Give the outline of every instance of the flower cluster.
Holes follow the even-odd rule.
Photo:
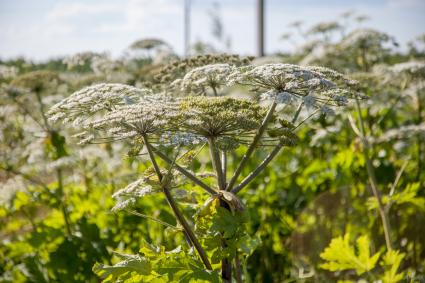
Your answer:
[[[332,21],[330,22],[322,22],[315,25],[308,31],[308,34],[319,34],[323,33],[324,34],[337,30],[341,29],[342,27],[338,22]]]
[[[51,121],[62,120],[66,123],[71,123],[82,131],[74,136],[79,138],[81,143],[104,142],[149,136],[153,142],[158,142],[167,146],[184,146],[201,144],[211,138],[215,140],[215,145],[222,150],[231,150],[248,141],[260,126],[267,112],[258,102],[224,97],[192,96],[180,98],[163,94],[152,94],[151,90],[138,88],[121,84],[98,84],[78,91],[52,107],[48,114]],[[229,64],[213,64],[191,69],[180,82],[181,87],[188,92],[199,92],[209,87],[215,91],[219,86],[237,84],[248,85],[256,89],[266,90],[261,99],[271,99],[280,104],[290,104],[298,99],[308,108],[320,108],[325,112],[331,112],[330,106],[345,106],[349,98],[357,94],[349,89],[357,84],[336,71],[321,67],[304,67],[288,64],[269,64],[258,66],[233,66]],[[292,129],[279,127],[279,134],[269,135],[264,143],[283,138],[287,139],[286,144],[295,144],[295,138],[288,134]]]
[[[183,133],[169,131],[164,133],[160,136],[160,137],[158,141],[159,144],[166,147],[176,147],[195,145],[199,145],[207,142],[207,141],[204,137],[191,133],[187,133],[183,132]]]
[[[266,90],[262,97],[264,99],[275,99],[277,103],[290,103],[295,100],[303,100],[306,105],[310,107],[320,107],[324,105],[337,106],[345,105],[347,102],[347,97],[352,97],[358,94],[349,89],[355,86],[357,82],[352,80],[337,72],[323,67],[316,67],[312,66],[306,67],[288,64],[267,64],[252,68],[241,68],[236,72],[234,72],[229,80],[232,83],[236,83],[252,87],[255,91]]]
[[[96,57],[92,59],[91,64],[91,68],[95,74],[100,75],[104,75],[108,76],[108,74],[113,73],[119,71],[122,66],[122,62],[114,60],[105,56],[100,56],[102,57]]]
[[[213,64],[196,68],[190,71],[179,81],[181,86],[181,90],[187,93],[202,94],[206,95],[208,90],[212,91],[215,96],[217,96],[217,90],[226,84],[227,79],[232,72],[234,72],[234,67],[228,64]]]
[[[258,128],[265,114],[266,110],[255,103],[245,100],[236,99],[227,97],[187,97],[182,100],[181,105],[181,126],[185,131],[199,135],[207,138],[230,137],[242,138],[245,134],[249,134]]]
[[[61,81],[57,73],[49,71],[34,71],[19,76],[12,80],[10,84],[11,87],[23,89],[34,92],[39,92],[44,91],[50,87],[55,85]]]
[[[113,212],[126,209],[136,204],[137,199],[157,192],[153,187],[146,182],[146,178],[141,178],[129,184],[124,188],[119,190],[112,195],[113,198],[117,200],[117,203],[112,209]]]
[[[425,88],[425,61],[414,60],[389,66],[380,66],[379,68],[375,68],[374,71],[378,77],[379,76],[384,77],[384,80],[381,80],[380,86],[394,86],[398,89],[402,88],[401,89],[403,93],[416,99],[417,94],[421,93]]]
[[[169,129],[171,122],[179,116],[178,107],[174,101],[168,97],[156,95],[146,96],[137,103],[129,105],[125,105],[106,113],[100,117],[91,121],[84,123],[83,127],[91,131],[99,132],[104,131],[104,136],[97,139],[102,140],[117,140],[152,134],[159,134]]]
[[[14,66],[0,65],[0,80],[3,79],[10,79],[16,77],[19,71],[17,67]]]
[[[68,57],[66,57],[63,61],[63,62],[67,67],[69,70],[86,65],[91,65],[92,61],[100,58],[106,58],[106,54],[91,52],[80,52]]]
[[[131,44],[130,49],[135,50],[142,49],[149,50],[160,47],[161,46],[167,46],[167,43],[159,39],[151,38],[146,38],[148,39],[144,39],[138,40]]]
[[[174,98],[161,95],[152,95],[149,90],[118,84],[101,84],[86,88],[75,93],[61,102],[52,107],[49,113],[51,121],[55,121],[62,118],[65,123],[72,123],[75,127],[82,128],[84,131],[76,135],[80,140],[81,143],[87,143],[95,141],[105,141],[118,140],[166,131],[170,121],[178,116],[178,107]]]
[[[77,125],[89,117],[97,113],[105,110],[112,111],[118,107],[136,103],[144,96],[152,93],[146,89],[141,89],[121,84],[103,84],[105,83],[87,87],[74,93],[52,107],[49,112],[50,120],[55,121],[59,119],[64,119],[64,122],[73,122]]]
[[[407,62],[401,63],[393,65],[389,69],[393,74],[397,76],[400,75],[408,75],[413,77],[416,78],[424,79],[425,77],[425,61],[409,61]]]
[[[421,123],[423,124],[415,125],[409,125],[398,128],[388,130],[384,134],[379,137],[372,140],[371,141],[375,143],[380,143],[398,140],[407,139],[418,136],[418,135],[422,137],[423,139],[425,136],[425,123]]]
[[[349,34],[341,41],[340,46],[342,48],[360,48],[367,49],[378,48],[380,49],[383,43],[387,42],[392,41],[391,37],[385,33],[380,32],[372,29],[358,29],[353,31]]]
[[[201,67],[206,65],[221,64],[228,64],[232,66],[241,66],[249,64],[253,59],[252,57],[241,57],[237,55],[220,54],[214,55],[209,54],[207,55],[201,55],[187,59],[174,61],[162,67],[159,71],[155,76],[156,82],[163,84],[170,83],[180,78],[181,79],[186,73],[195,68]]]

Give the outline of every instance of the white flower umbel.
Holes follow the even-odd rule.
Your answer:
[[[98,118],[83,124],[84,128],[90,131],[95,131],[102,137],[99,139],[112,139],[112,140],[129,138],[146,135],[155,134],[159,134],[170,129],[172,120],[176,119],[179,115],[179,110],[177,102],[172,98],[161,95],[154,95],[142,98],[138,103],[122,106],[105,114]]]
[[[150,95],[151,91],[147,89],[141,89],[122,84],[107,84],[104,83],[84,88],[81,90],[74,93],[52,107],[49,112],[50,120],[54,121],[65,118],[63,122],[76,122],[77,125],[85,118],[104,110],[111,111],[118,107],[134,103],[139,101],[146,95]]]
[[[312,107],[318,108],[323,105],[334,106],[346,105],[346,97],[350,98],[358,94],[350,89],[358,83],[346,77],[342,74],[330,69],[322,67],[310,66],[305,67],[296,65],[286,64],[278,64],[268,64],[256,67],[250,68],[243,67],[232,73],[229,81],[231,84],[235,83],[249,86],[256,90],[266,90],[266,93],[262,95],[262,99],[271,99],[276,98],[276,102],[287,104],[302,99]]]
[[[17,67],[14,66],[0,65],[0,79],[11,79],[17,76],[19,71]]]
[[[187,146],[195,145],[199,145],[207,142],[207,139],[201,136],[191,133],[179,133],[167,132],[163,134],[162,134],[159,140],[159,144],[166,147]]]
[[[135,181],[131,183],[127,186],[125,188],[121,189],[114,193],[112,197],[117,200],[117,204],[112,208],[112,211],[117,211],[127,209],[135,205],[138,199],[147,195],[153,194],[158,192],[160,190],[155,190],[151,185],[147,184],[145,177]]]
[[[120,190],[119,190],[112,195],[113,198],[117,198],[125,196],[143,197],[144,196],[150,194],[154,192],[154,190],[151,186],[146,184],[146,179],[142,178],[131,183],[124,188]]]
[[[407,74],[412,76],[417,77],[425,78],[425,61],[421,61],[413,60],[415,61],[410,61],[397,64],[393,65],[389,69],[392,73],[396,75],[403,74]]]
[[[186,74],[180,82],[182,91],[189,92],[197,94],[202,94],[207,95],[207,90],[213,93],[216,97],[218,89],[225,85],[230,74],[234,71],[235,67],[228,64],[212,64],[193,69]]]
[[[424,93],[425,85],[425,61],[415,60],[400,63],[390,66],[382,66],[373,70],[378,75],[382,76],[385,79],[381,81],[382,85],[391,85],[400,88],[401,86],[401,92],[407,95],[412,97],[414,101],[418,99]],[[418,102],[413,102],[416,104]]]
[[[373,48],[380,47],[384,43],[391,40],[391,37],[385,33],[376,30],[370,29],[356,29],[350,33],[342,40],[340,44],[341,48]]]
[[[105,58],[108,56],[105,54],[97,53],[88,51],[86,52],[80,52],[75,54],[71,56],[66,57],[63,61],[63,63],[68,66],[67,67],[68,69],[72,69],[77,67],[80,66],[84,66],[85,64],[89,64],[94,60],[100,58]]]
[[[75,93],[54,106],[49,112],[50,120],[55,121],[61,119],[65,123],[72,123],[73,126],[84,131],[74,136],[80,138],[82,143],[87,143],[95,141],[104,141],[124,139],[146,134],[159,133],[167,130],[170,119],[174,119],[179,114],[176,99],[162,95],[151,95],[150,91],[146,89],[141,89],[125,85],[117,84],[101,84],[86,88]]]

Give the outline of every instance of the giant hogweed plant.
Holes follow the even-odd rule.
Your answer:
[[[102,166],[102,162],[113,169],[114,163],[106,151],[95,145],[75,148],[66,143],[67,132],[48,121],[46,114],[48,109],[63,98],[68,86],[62,76],[50,71],[35,71],[19,75],[7,84],[1,84],[0,91],[0,185],[2,193],[0,197],[2,234],[1,281],[50,282],[54,280],[62,282],[86,282],[96,278],[90,267],[97,261],[107,261],[111,258],[106,248],[110,241],[106,238],[101,238],[100,230],[102,219],[96,223],[86,221],[91,213],[81,201],[76,201],[80,195],[88,202],[98,194],[97,183],[98,179],[119,181],[118,175],[105,176],[100,175],[112,171]],[[91,205],[89,210],[93,211],[97,208]],[[28,242],[23,250],[18,248]],[[79,186],[75,184],[81,180],[83,184]]]
[[[248,280],[244,263],[260,241],[246,231],[245,223],[249,220],[244,203],[237,195],[259,176],[284,147],[296,146],[297,140],[296,129],[316,113],[330,114],[335,108],[345,106],[350,98],[361,97],[354,91],[356,82],[335,71],[321,67],[303,67],[289,64],[245,65],[235,65],[230,62],[200,66],[187,70],[186,74],[167,85],[158,94],[147,88],[140,88],[119,84],[99,84],[85,88],[73,94],[51,108],[49,115],[52,122],[60,120],[78,130],[75,136],[83,143],[128,142],[133,146],[128,154],[147,156],[151,166],[140,174],[140,178],[122,189],[115,192],[113,196],[117,201],[113,211],[123,210],[160,223],[170,229],[182,232],[187,244],[170,251],[145,242],[137,255],[116,254],[123,260],[112,266],[96,264],[93,270],[108,282],[120,281],[157,282],[219,281],[220,276],[223,282]],[[163,194],[176,219],[176,226],[136,210],[139,199],[156,194]],[[224,94],[225,87],[237,85],[249,87],[253,95],[248,99],[232,97]],[[255,161],[258,167],[246,174],[246,164]],[[263,160],[257,157],[257,151],[269,152]],[[207,157],[209,166],[196,166]],[[237,151],[243,150],[243,156],[238,158]],[[209,172],[204,168],[211,168],[214,172]]]
[[[393,207],[400,207],[407,204],[412,211],[407,213],[414,214],[424,210],[424,200],[419,191],[422,179],[423,149],[423,136],[424,132],[423,117],[423,82],[425,66],[424,62],[416,60],[397,64],[390,66],[379,66],[373,75],[357,74],[364,82],[379,75],[383,80],[378,83],[371,83],[376,86],[360,87],[367,91],[372,92],[376,100],[381,102],[384,96],[389,100],[387,108],[382,109],[382,105],[377,106],[373,103],[363,109],[358,100],[355,104],[358,124],[349,113],[348,117],[353,131],[360,140],[368,179],[373,197],[368,197],[367,206],[369,210],[376,210],[379,214],[385,242],[385,249],[381,248],[374,254],[369,253],[371,244],[368,235],[362,235],[357,238],[354,247],[350,242],[350,233],[334,238],[320,256],[326,262],[320,267],[332,271],[343,272],[347,270],[354,271],[359,278],[389,283],[400,282],[408,276],[415,277],[416,271],[403,270],[403,263],[408,261],[408,249],[405,249],[399,239],[400,235],[393,230],[390,221],[392,215],[397,214]],[[385,187],[382,181],[378,183],[377,170],[373,163],[374,158],[373,154],[377,147],[381,147],[385,143],[390,144],[395,152],[401,151],[408,156],[401,166],[392,182]],[[398,112],[407,111],[415,115],[403,115],[409,119],[399,121],[402,126],[385,130],[380,134],[378,129],[385,129],[377,126],[384,122],[386,118]],[[408,184],[402,190],[401,177],[409,170],[416,173],[412,183]],[[408,164],[412,164],[416,156],[416,164],[409,169]],[[416,249],[416,241],[414,237],[412,247]],[[411,257],[416,261],[416,250]],[[393,145],[398,141],[398,146]]]
[[[64,175],[60,164],[68,154],[64,141],[64,136],[48,120],[46,114],[46,100],[58,101],[57,97],[45,96],[52,89],[59,89],[60,78],[56,73],[48,71],[35,71],[22,75],[18,76],[10,82],[10,85],[2,90],[2,94],[10,101],[11,101],[15,111],[15,116],[19,117],[16,122],[11,120],[4,124],[14,129],[18,132],[26,130],[32,132],[34,136],[29,139],[24,139],[24,134],[12,136],[10,141],[6,143],[1,147],[0,152],[2,159],[0,166],[0,170],[9,174],[21,176],[32,184],[41,185],[45,192],[51,193],[44,182],[38,179],[30,176],[34,169],[31,160],[37,160],[38,173],[42,171],[40,168],[45,167],[53,171],[58,184],[57,191],[60,206],[66,226],[67,234],[71,234],[71,230],[69,222],[69,213],[64,202],[64,187],[63,183]],[[48,159],[49,164],[43,164],[41,159]],[[29,166],[21,166],[23,162]],[[21,124],[25,125],[26,129],[19,125]],[[16,115],[18,113],[23,116]]]

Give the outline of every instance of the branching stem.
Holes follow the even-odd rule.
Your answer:
[[[236,194],[252,181],[255,177],[259,175],[275,157],[280,151],[283,146],[283,144],[282,143],[278,143],[264,160],[260,163],[258,167],[251,172],[238,186],[234,187],[231,191],[232,193]],[[304,104],[301,102],[298,107],[295,114],[291,121],[291,123],[295,123],[297,119],[298,118]]]
[[[175,169],[199,186],[209,193],[210,195],[214,195],[218,193],[217,192],[209,186],[203,182],[197,177],[189,171],[175,163],[166,155],[154,147],[150,144],[151,149],[155,152],[155,154],[165,162],[170,165],[173,165]]]
[[[56,171],[58,184],[58,188],[60,195],[60,205],[61,211],[63,215],[65,224],[66,232],[68,236],[72,235],[72,232],[70,223],[69,216],[66,205],[65,204],[64,198],[65,196],[63,185],[63,178],[61,169],[57,169]]]
[[[182,230],[181,228],[174,226],[168,223],[153,217],[145,214],[140,213],[136,211],[127,209],[126,211],[131,214],[141,217],[146,219],[151,220],[165,226],[174,230]]]
[[[226,185],[227,179],[227,155],[226,151],[222,150],[224,151],[221,151],[221,166],[223,174],[224,182],[226,186],[227,184]]]
[[[381,194],[378,188],[378,185],[374,169],[371,160],[369,156],[369,150],[370,146],[365,136],[365,130],[364,121],[362,117],[361,109],[360,104],[356,97],[356,107],[359,119],[361,138],[360,136],[363,146],[363,152],[365,160],[367,172],[369,177],[369,180],[373,194],[377,201],[379,213],[382,221],[385,239],[386,245],[388,250],[392,250],[391,238],[390,234],[391,228],[390,230],[390,225],[386,211],[382,202]]]
[[[218,186],[220,190],[224,190],[226,186],[225,184],[225,180],[223,174],[222,163],[221,165],[220,155],[215,143],[215,139],[214,138],[210,138],[208,139],[210,154],[211,158],[214,170],[215,170],[217,176],[217,180]]]
[[[189,224],[186,220],[183,214],[178,207],[176,202],[172,196],[170,190],[166,184],[162,184],[162,188],[165,196],[174,214],[178,221],[182,226],[186,235],[190,240],[194,246],[202,260],[207,269],[212,270],[212,267],[206,253],[200,244],[195,234]],[[157,163],[155,157],[153,150],[150,144],[146,135],[144,135],[143,138],[145,144],[151,161],[159,180],[163,180],[163,176]]]
[[[252,171],[242,182],[231,190],[232,194],[236,194],[241,190],[247,185],[265,169],[268,164],[272,161],[279,152],[283,146],[280,142],[278,145],[276,145],[266,158],[259,164],[257,168]]]
[[[277,105],[276,101],[273,101],[273,102],[264,118],[262,123],[253,139],[246,152],[242,158],[239,164],[229,182],[227,185],[226,190],[228,191],[232,190],[232,189],[236,182],[239,176],[247,162],[250,156],[251,156],[264,133],[267,127],[273,116],[274,111]]]

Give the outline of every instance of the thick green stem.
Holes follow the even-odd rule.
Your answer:
[[[239,176],[250,157],[254,151],[261,138],[273,116],[274,111],[277,105],[278,104],[274,101],[270,107],[262,123],[252,141],[243,157],[226,187],[226,190],[230,191],[232,189],[236,182]]]
[[[216,96],[217,98],[218,94],[216,89],[212,84],[211,87],[213,90],[215,98]]]
[[[152,149],[159,158],[160,158],[168,164],[173,166],[175,169],[199,186],[212,195],[216,195],[217,193],[216,191],[206,184],[193,174],[184,168],[180,166],[174,162],[163,153],[155,148],[151,145],[150,145]]]
[[[298,118],[304,105],[304,102],[301,102],[297,108],[296,112],[295,112],[294,116],[291,121],[292,124],[294,124]]]
[[[221,262],[221,275],[223,282],[227,283],[231,283],[232,279],[232,264],[230,259],[228,258],[223,258]],[[230,211],[230,207],[226,201],[220,200],[220,206],[225,209]],[[221,245],[223,249],[227,248],[228,246],[224,237],[223,232],[221,235]]]
[[[208,140],[209,144],[210,154],[213,166],[215,171],[217,175],[217,180],[218,186],[220,190],[225,190],[226,186],[225,181],[223,174],[222,164],[220,158],[219,152],[216,147],[214,138],[209,138]],[[221,275],[223,282],[230,283],[232,280],[232,264],[230,258],[223,258],[221,262]],[[227,248],[228,246],[224,237],[223,232],[221,235],[221,245],[223,249]],[[229,205],[224,201],[220,199],[220,206],[225,209],[230,210]]]
[[[50,126],[48,122],[48,120],[45,114],[44,107],[44,105],[42,101],[41,95],[38,90],[35,92],[37,99],[37,100],[39,104],[39,109],[45,126],[48,131],[50,131]]]
[[[143,214],[133,210],[125,210],[129,213],[146,219],[151,220],[162,225],[172,229],[175,230],[182,230],[182,229],[172,225],[168,223],[161,220],[155,218],[151,216]]]
[[[418,133],[417,138],[417,153],[418,157],[417,164],[417,168],[416,181],[420,182],[421,178],[421,173],[423,170],[422,166],[423,164],[422,158],[423,152],[423,144],[422,140],[421,133]],[[421,99],[419,95],[419,90],[417,94],[416,93],[417,105],[418,109],[417,110],[417,119],[416,123],[417,125],[421,124],[423,119],[422,116],[422,106]]]
[[[253,171],[238,185],[231,190],[232,194],[236,194],[252,181],[255,177],[259,175],[274,158],[279,152],[283,146],[280,142],[273,149],[265,159],[261,162],[257,168]]]
[[[282,143],[278,143],[264,160],[260,163],[258,167],[251,172],[242,182],[231,190],[232,193],[236,194],[252,181],[255,177],[259,175],[275,157],[279,153],[283,146],[283,144]],[[291,123],[295,123],[298,118],[303,106],[303,102],[301,102],[297,108],[293,118],[292,117]]]
[[[379,213],[382,221],[386,245],[388,250],[392,250],[391,238],[390,234],[391,228],[390,230],[390,225],[382,200],[381,194],[378,188],[378,184],[373,166],[371,160],[369,156],[369,150],[370,146],[365,136],[365,129],[364,122],[362,117],[361,108],[358,100],[356,97],[356,106],[359,119],[361,138],[363,145],[363,154],[365,159],[366,167],[369,178],[369,180],[373,194],[377,201]]]
[[[223,174],[224,181],[225,187],[227,184],[226,185],[227,179],[227,154],[225,150],[221,151],[221,166]]]
[[[60,206],[62,214],[63,214],[65,225],[67,235],[70,236],[72,233],[69,217],[69,215],[66,207],[65,200],[64,201],[65,195],[63,185],[63,178],[61,169],[57,169],[56,173],[57,173],[58,188],[60,196]]]
[[[170,191],[167,185],[163,183],[162,188],[165,196],[174,214],[178,221],[182,226],[186,235],[190,240],[194,246],[202,260],[207,269],[212,270],[212,267],[206,253],[200,244],[195,234],[189,224],[186,220],[184,216],[178,207],[176,202],[172,196]],[[157,175],[159,180],[163,180],[163,175],[160,170],[155,158],[153,150],[146,136],[142,136],[145,144],[152,164]]]
[[[217,176],[217,180],[218,186],[220,190],[224,190],[226,188],[225,181],[223,174],[222,164],[221,163],[219,151],[217,150],[214,138],[210,138],[208,139],[209,145],[210,154],[214,170],[215,170]]]
[[[237,251],[235,258],[235,275],[237,283],[243,283],[242,276],[242,268],[241,263],[240,261],[238,252]]]

